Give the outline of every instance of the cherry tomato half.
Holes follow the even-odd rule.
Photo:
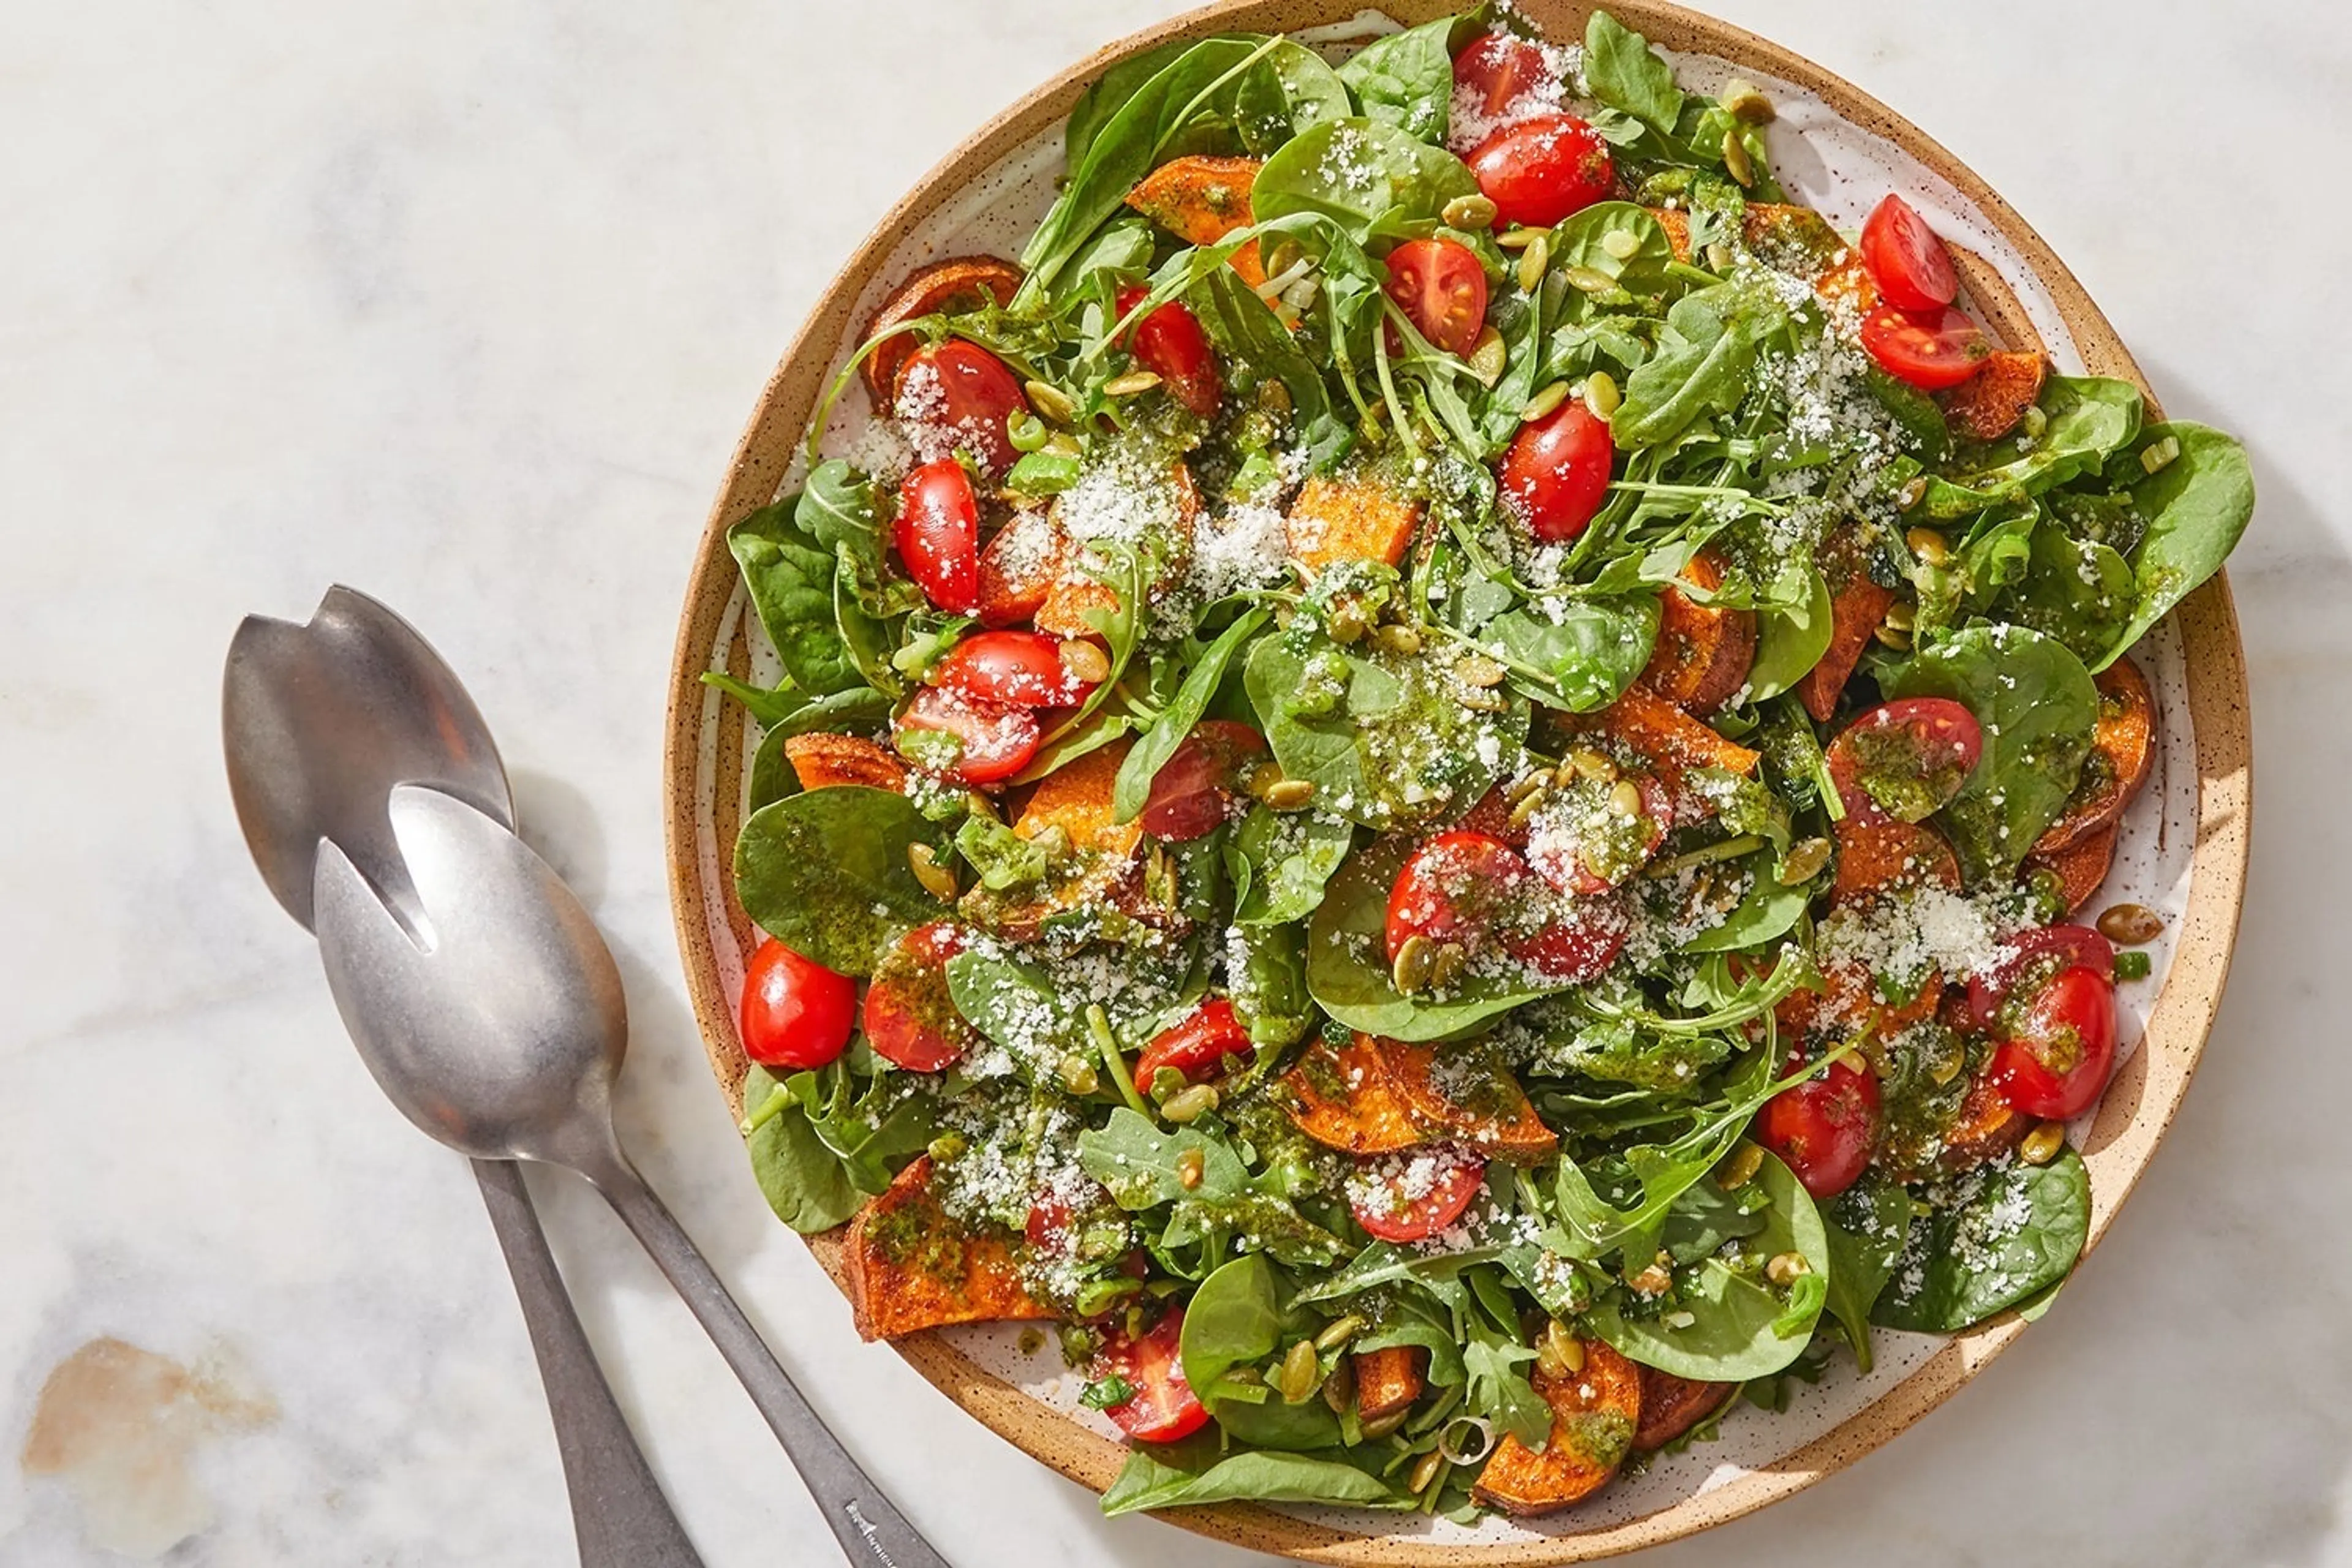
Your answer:
[[[1865,317],[1861,332],[1864,348],[1881,367],[1897,379],[1924,391],[1948,389],[1975,374],[1992,349],[1983,331],[1963,312],[1948,306],[1923,311],[1908,311],[1884,305]]]
[[[1864,263],[1885,301],[1903,310],[1935,310],[1952,303],[1958,293],[1958,279],[1945,246],[1923,217],[1899,195],[1888,195],[1872,213],[1862,233],[1861,248]]]
[[[1990,1032],[1997,1027],[2000,1012],[2020,983],[2032,984],[2068,967],[2084,966],[2101,973],[2112,974],[2115,953],[2111,942],[2093,928],[2069,923],[2024,930],[2005,941],[2003,956],[1987,972],[1969,979],[1967,1020],[1975,1029]]]
[[[740,1035],[745,1053],[754,1063],[797,1071],[823,1067],[839,1058],[847,1044],[856,1009],[856,984],[851,978],[817,964],[774,938],[763,939],[748,963],[740,1012]]]
[[[1621,914],[1605,905],[1578,900],[1532,931],[1509,940],[1506,945],[1512,956],[1536,973],[1559,984],[1582,984],[1598,977],[1614,963],[1627,942],[1630,927]]]
[[[1444,1230],[1461,1216],[1483,1188],[1486,1160],[1474,1152],[1440,1148],[1360,1161],[1360,1169],[1371,1178],[1370,1192],[1349,1184],[1349,1206],[1358,1223],[1376,1239],[1396,1243],[1420,1242]]]
[[[1496,205],[1498,224],[1549,227],[1578,211],[1606,198],[1612,188],[1613,168],[1606,142],[1590,123],[1569,114],[1553,114],[1523,121],[1493,132],[1466,160],[1482,193]]]
[[[1759,1115],[1757,1140],[1783,1161],[1812,1197],[1822,1200],[1843,1192],[1860,1177],[1871,1160],[1879,1121],[1881,1096],[1875,1074],[1866,1066],[1848,1058],[1832,1064],[1824,1073],[1774,1096]]]
[[[1521,426],[1504,457],[1499,478],[1506,506],[1540,543],[1564,542],[1579,537],[1604,501],[1613,459],[1613,442],[1608,424],[1593,416],[1581,400],[1570,400],[1544,419]]]
[[[1129,1438],[1150,1443],[1172,1443],[1198,1430],[1209,1421],[1209,1413],[1189,1385],[1181,1361],[1181,1336],[1184,1312],[1180,1309],[1168,1311],[1148,1333],[1132,1339],[1117,1326],[1108,1331],[1093,1368],[1098,1379],[1117,1375],[1136,1391],[1129,1399],[1104,1412]]]
[[[952,736],[958,744],[954,759],[940,768],[968,784],[995,784],[1021,771],[1034,756],[1041,742],[1042,731],[1033,710],[1019,707],[1003,707],[978,702],[940,688],[928,686],[919,689],[897,721],[900,752],[921,763],[937,764],[936,757],[918,744],[909,745],[907,731],[935,731]]]
[[[1971,710],[1958,701],[1936,697],[1889,700],[1864,712],[1832,741],[1826,752],[1827,766],[1846,815],[1840,827],[1847,830],[1897,821],[1916,825],[1950,803],[1978,764],[1982,750],[1982,729]]]
[[[1209,1078],[1228,1055],[1254,1056],[1255,1047],[1246,1027],[1241,1023],[1229,998],[1208,999],[1181,1021],[1157,1035],[1139,1054],[1133,1074],[1139,1085],[1148,1086],[1160,1068],[1174,1068],[1191,1080]]]
[[[1207,720],[1198,723],[1152,780],[1150,795],[1138,821],[1145,832],[1166,841],[1183,842],[1204,837],[1223,821],[1232,788],[1247,766],[1266,753],[1267,744],[1255,729],[1234,721]]]
[[[1171,300],[1146,314],[1132,329],[1130,348],[1142,366],[1159,375],[1179,403],[1202,418],[1213,417],[1221,403],[1222,392],[1214,352],[1196,316],[1182,302]],[[1129,286],[1118,290],[1115,307],[1122,317],[1148,297],[1148,289]]]
[[[943,458],[913,468],[901,484],[899,511],[894,526],[894,542],[911,577],[938,608],[966,615],[978,608],[978,502],[968,475],[954,458]]]
[[[1475,947],[1491,932],[1505,929],[1525,900],[1530,872],[1526,859],[1496,837],[1474,830],[1455,828],[1434,836],[1413,851],[1393,882],[1385,915],[1386,954],[1392,963],[1406,941],[1415,935]]]
[[[2114,986],[2109,972],[2074,964],[2057,973],[2025,1004],[2012,1035],[1997,1048],[1987,1070],[1990,1082],[2011,1106],[2025,1114],[2048,1120],[2067,1121],[2090,1108],[2105,1086],[2115,1063],[2116,1034]]]
[[[1061,659],[1062,640],[1036,631],[991,630],[966,637],[938,662],[928,678],[930,683],[981,704],[1032,708],[1074,706],[1081,702],[1094,687],[1073,677]]]
[[[917,447],[928,457],[947,457],[958,447],[970,451],[988,477],[1001,477],[1017,458],[1008,430],[1008,417],[1029,407],[1021,384],[1005,363],[980,346],[961,339],[950,339],[911,354],[898,374],[893,405],[898,418],[915,427]]]
[[[1457,242],[1441,238],[1411,239],[1396,246],[1386,258],[1387,277],[1383,291],[1401,307],[1417,331],[1435,347],[1458,357],[1466,357],[1476,343],[1485,321],[1488,292],[1485,272],[1475,254]],[[1402,353],[1402,345],[1392,331],[1390,338],[1391,353]]]
[[[950,921],[937,921],[917,928],[899,938],[877,966],[866,994],[861,1020],[869,1044],[883,1058],[908,1070],[937,1073],[962,1057],[978,1040],[977,1031],[957,1012],[949,991],[945,964],[967,944],[964,931]]]
[[[1489,32],[1470,42],[1454,59],[1453,73],[1456,91],[1475,94],[1485,115],[1496,116],[1530,90],[1540,90],[1551,81],[1553,73],[1540,49],[1531,42],[1505,32]]]

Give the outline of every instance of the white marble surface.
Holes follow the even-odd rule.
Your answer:
[[[1070,58],[1174,7],[1150,0],[880,0],[649,6],[593,0],[423,0],[391,5],[86,0],[0,11],[0,1565],[111,1563],[125,1543],[187,1568],[344,1564],[558,1564],[569,1551],[562,1481],[520,1321],[470,1182],[380,1100],[343,1042],[307,945],[249,872],[224,790],[215,721],[218,659],[239,613],[305,614],[329,581],[359,584],[410,613],[465,673],[501,736],[531,833],[593,903],[622,960],[637,1026],[622,1118],[647,1168],[857,1452],[965,1568],[1257,1562],[1145,1520],[1105,1525],[1087,1497],[966,1420],[887,1353],[858,1349],[839,1299],[761,1205],[704,1068],[676,969],[657,815],[663,687],[688,551],[745,412],[804,308],[888,201],[980,119]],[[1957,1401],[1892,1447],[1792,1501],[1653,1559],[1861,1563],[2351,1563],[2352,1255],[2337,1251],[2352,1182],[2347,1012],[2329,986],[2346,922],[2352,521],[2322,513],[2351,443],[2352,361],[2332,286],[2352,241],[2339,170],[2352,134],[2352,19],[2279,0],[2212,7],[2024,4],[1858,8],[1826,0],[1737,0],[1720,8],[1896,104],[2011,195],[2104,302],[2174,411],[2236,427],[2255,451],[2263,506],[2234,571],[2257,703],[2261,823],[2237,973],[2200,1080],[2138,1196],[2055,1312]],[[593,1337],[711,1565],[831,1562],[831,1549],[764,1428],[616,1224],[575,1184],[534,1181]],[[113,1500],[24,1474],[18,1459],[39,1387],[60,1360],[105,1335],[174,1358],[246,1403],[212,1429],[184,1400],[161,1436],[192,1455],[176,1500],[135,1467]]]

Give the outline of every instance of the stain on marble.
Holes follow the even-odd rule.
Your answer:
[[[206,1360],[194,1368],[116,1338],[103,1336],[87,1342],[56,1365],[43,1385],[19,1461],[26,1477],[53,1479],[71,1491],[79,1510],[83,1533],[92,1546],[151,1561],[208,1527],[215,1518],[215,1504],[194,1475],[194,1460],[206,1440],[267,1426],[278,1418],[278,1404],[245,1373],[221,1360]]]

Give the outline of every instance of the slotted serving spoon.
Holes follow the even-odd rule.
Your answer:
[[[320,846],[312,899],[316,930],[331,988],[362,1057],[386,1093],[422,1130],[476,1158],[531,1158],[572,1168],[598,1188],[694,1311],[793,1459],[835,1538],[852,1561],[898,1568],[949,1568],[943,1559],[867,1478],[801,1394],[717,1276],[623,1152],[612,1120],[610,1095],[627,1046],[626,1005],[617,968],[586,910],[542,859],[491,816],[435,788],[403,785],[390,796],[391,830],[415,897],[411,913],[387,903],[334,842]]]
[[[223,728],[232,795],[248,847],[273,896],[306,928],[311,926],[315,864],[322,839],[337,841],[397,906],[415,911],[415,894],[394,842],[387,802],[395,784],[425,782],[467,800],[505,826],[514,822],[509,788],[494,741],[463,686],[421,636],[380,602],[340,585],[329,590],[307,626],[249,616],[233,638],[223,681]],[[477,1158],[472,1164],[521,1305],[555,1427],[583,1568],[701,1568],[701,1561],[671,1509],[626,1423],[582,1327],[515,1163]]]

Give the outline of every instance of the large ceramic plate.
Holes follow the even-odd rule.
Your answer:
[[[1292,33],[1333,48],[1382,23],[1350,0],[1234,0],[1136,35],[1056,77],[979,132],[899,201],[827,289],[759,401],[698,546],[672,671],[666,806],[674,905],[691,994],[719,1085],[739,1108],[744,1066],[732,1021],[746,954],[756,939],[726,874],[756,731],[697,679],[707,668],[773,675],[722,538],[725,528],[790,485],[805,423],[874,306],[897,280],[929,258],[979,249],[1011,256],[1050,201],[1064,117],[1083,88],[1117,58],[1177,37],[1228,29]],[[2166,1131],[2202,1050],[2231,953],[2248,849],[2251,757],[2242,651],[2226,581],[2215,577],[2154,633],[2137,654],[2160,699],[2162,744],[2153,781],[2131,811],[2102,904],[2128,897],[2171,917],[2155,953],[2160,984],[2126,987],[2128,1057],[2098,1107],[2075,1130],[2094,1194],[2088,1247],[2096,1247]],[[1783,1498],[1889,1440],[1975,1375],[2027,1326],[2008,1313],[1955,1339],[1890,1333],[1869,1376],[1843,1363],[1783,1416],[1734,1415],[1718,1443],[1696,1447],[1551,1519],[1461,1526],[1363,1512],[1227,1506],[1175,1512],[1173,1521],[1213,1536],[1313,1562],[1369,1564],[1517,1564],[1582,1561],[1685,1535]],[[1769,133],[1775,171],[1796,196],[1851,232],[1885,190],[1902,189],[1956,242],[1971,304],[2011,346],[2040,346],[2063,368],[2145,380],[2110,326],[2050,248],[1993,191],[1921,132],[1863,92],[1788,51],[1706,16],[1643,0],[1620,0],[1611,10],[1673,55],[1687,87],[1714,88],[1735,70],[1763,86],[1781,110]],[[1106,1420],[1082,1407],[1055,1353],[1024,1354],[1009,1328],[982,1326],[917,1337],[896,1347],[930,1381],[981,1420],[1045,1463],[1097,1490],[1110,1483],[1124,1455]],[[1521,8],[1555,37],[1581,37],[1587,6],[1570,0],[1520,0]],[[1446,0],[1391,0],[1389,15],[1411,24],[1459,8]],[[827,439],[844,445],[866,411],[854,392]],[[830,1269],[835,1250],[819,1237],[811,1243]]]

